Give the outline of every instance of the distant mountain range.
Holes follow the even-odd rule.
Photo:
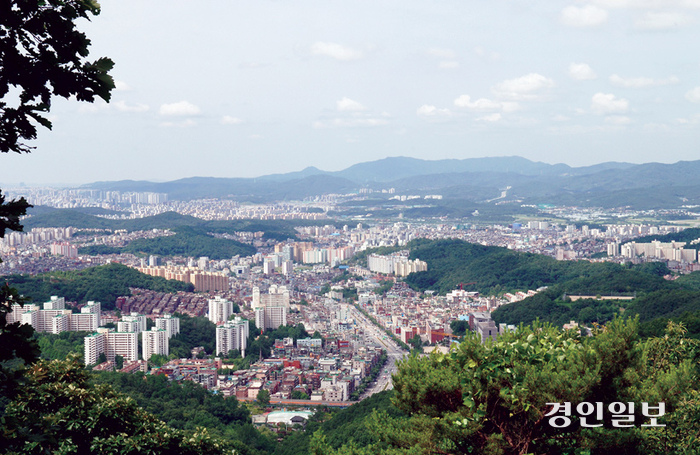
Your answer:
[[[338,172],[329,172],[310,167],[301,171],[250,178],[217,178],[195,177],[160,183],[136,181],[98,182],[82,186],[86,188],[107,190],[167,193],[171,199],[183,200],[213,197],[228,198],[251,202],[263,202],[277,200],[298,200],[323,194],[356,192],[363,188],[377,190],[394,188],[397,194],[440,194],[449,199],[468,199],[473,202],[518,202],[526,204],[547,204],[612,207],[629,206],[641,209],[654,208],[669,208],[700,203],[700,161],[688,161],[671,164],[649,163],[638,165],[629,163],[609,162],[583,167],[571,167],[565,164],[548,164],[514,156],[503,157],[437,160],[427,160],[405,157],[393,157],[357,164]]]

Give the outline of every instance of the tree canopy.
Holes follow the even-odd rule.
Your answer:
[[[537,323],[502,335],[495,341],[484,344],[475,335],[467,336],[459,347],[444,355],[436,354],[423,358],[412,356],[400,362],[398,372],[394,377],[395,396],[393,404],[408,417],[392,417],[383,412],[375,412],[367,425],[381,442],[364,447],[348,446],[335,451],[321,434],[312,441],[312,453],[401,454],[521,454],[580,453],[586,449],[592,454],[614,453],[629,454],[693,454],[700,431],[697,417],[700,406],[698,387],[698,359],[700,355],[700,342],[686,338],[682,326],[670,323],[664,337],[641,340],[638,335],[638,320],[616,318],[587,338],[574,331],[562,331],[550,325]],[[552,424],[548,416],[554,409],[553,403],[567,403],[575,410],[580,403],[634,403],[634,411],[626,413],[632,415],[633,427],[615,427],[611,413],[603,413],[599,427],[587,427],[579,414],[571,414],[571,425],[562,428]],[[642,413],[642,403],[665,403],[666,414],[659,421],[667,426],[643,427],[650,419]]]
[[[52,96],[67,98],[74,96],[78,101],[93,102],[97,96],[109,102],[111,90],[116,86],[109,72],[114,64],[109,58],[100,58],[94,61],[87,61],[90,39],[76,28],[76,21],[98,15],[100,11],[100,5],[94,0],[3,0],[0,4],[0,100],[0,152],[28,153],[32,149],[24,141],[35,139],[37,134],[36,123],[50,129],[52,125],[45,115],[50,109]],[[13,104],[5,98],[11,92],[17,92],[17,101]]]
[[[144,453],[161,454],[211,454],[234,453],[234,448],[226,441],[211,437],[205,429],[200,428],[190,431],[173,429],[143,410],[131,398],[115,393],[109,386],[92,384],[89,380],[89,374],[83,367],[77,355],[62,361],[39,361],[27,373],[28,383],[7,408],[0,447],[4,452],[33,454],[56,453],[112,453],[135,454]]]

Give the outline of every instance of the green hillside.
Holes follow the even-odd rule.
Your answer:
[[[70,209],[48,209],[43,206],[28,210],[30,217],[22,221],[25,231],[41,227],[74,227],[80,229],[103,229],[135,231],[157,229],[171,229],[181,227],[193,227],[205,232],[223,233],[248,232],[264,232],[263,239],[284,240],[288,238],[296,239],[295,227],[334,224],[332,220],[264,220],[252,219],[230,220],[205,220],[194,217],[173,212],[167,212],[152,216],[141,218],[120,220],[106,219]]]
[[[700,243],[692,245],[689,243],[700,238],[700,228],[689,228],[677,233],[672,233],[664,235],[649,235],[635,239],[635,242],[640,243],[647,243],[656,240],[664,243],[668,243],[673,241],[686,242],[685,248],[700,250]]]
[[[147,239],[137,239],[128,244],[123,250],[128,253],[167,256],[177,256],[198,257],[205,256],[215,260],[228,259],[236,255],[247,256],[255,254],[256,250],[253,246],[233,240],[213,237],[199,230],[188,227],[175,228],[176,234],[171,236],[166,236]]]
[[[141,273],[134,269],[120,264],[113,263],[107,265],[88,268],[80,271],[58,272],[49,272],[33,276],[25,275],[6,275],[5,280],[22,294],[30,298],[32,302],[39,304],[49,300],[52,295],[65,297],[67,301],[82,303],[89,301],[101,301],[103,309],[114,309],[116,297],[131,295],[130,287],[154,290],[160,292],[172,292],[185,291],[192,292],[194,288],[192,284],[174,280],[167,280],[161,277],[155,277]]]
[[[560,261],[541,255],[517,252],[504,248],[483,246],[458,240],[440,240],[432,241],[421,239],[409,243],[411,259],[418,258],[427,262],[429,271],[410,274],[406,279],[407,284],[418,290],[435,290],[442,294],[458,288],[461,283],[471,283],[465,289],[478,291],[485,295],[548,287],[544,291],[521,301],[502,306],[493,313],[494,322],[511,324],[530,323],[538,319],[560,326],[572,320],[584,323],[603,323],[612,319],[616,314],[639,315],[643,334],[661,334],[667,320],[694,323],[696,316],[700,316],[700,271],[668,282],[662,277],[670,273],[664,263],[650,263],[628,266],[611,263],[593,263],[586,261]],[[633,300],[601,300],[591,299],[571,301],[567,295],[635,296]],[[690,336],[700,335],[700,323],[696,329],[690,328]]]

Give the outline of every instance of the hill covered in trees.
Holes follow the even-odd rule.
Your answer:
[[[586,338],[574,331],[565,332],[546,324],[537,324],[506,333],[493,343],[483,344],[478,336],[469,336],[449,353],[422,357],[412,356],[399,363],[398,373],[394,375],[395,394],[392,403],[403,415],[396,416],[380,409],[373,413],[365,424],[374,438],[366,445],[350,441],[338,450],[332,446],[330,437],[318,432],[312,440],[310,453],[327,455],[426,454],[611,454],[691,454],[697,451],[699,399],[698,362],[700,355],[700,342],[686,338],[682,327],[670,323],[663,337],[641,340],[636,320],[618,318]],[[624,412],[629,423],[623,428],[613,424],[622,416],[613,414],[610,403],[634,403],[634,408]],[[604,403],[599,416],[580,406],[584,403]],[[643,402],[654,408],[664,403],[663,417],[653,422],[649,416],[661,413],[644,407]],[[572,403],[566,418],[552,403]]]
[[[173,212],[167,212],[148,217],[132,219],[108,219],[92,215],[79,210],[71,209],[56,209],[44,207],[37,207],[28,210],[29,217],[23,221],[25,231],[38,227],[74,227],[80,229],[102,229],[135,231],[157,229],[171,229],[185,226],[196,228],[201,232],[212,233],[227,233],[231,234],[242,231],[247,232],[263,232],[263,239],[285,240],[289,238],[296,239],[295,226],[311,226],[333,224],[332,220],[264,220],[252,219],[230,220],[206,220]]]
[[[603,323],[613,319],[616,314],[639,315],[644,336],[660,335],[669,320],[685,323],[689,329],[689,336],[700,337],[700,273],[694,273],[670,282],[662,277],[671,273],[663,263],[648,263],[636,265],[622,265],[611,263],[594,263],[587,261],[558,261],[550,257],[469,243],[459,240],[428,240],[420,239],[409,243],[410,257],[427,261],[428,271],[410,274],[405,281],[416,290],[433,290],[444,293],[459,287],[460,283],[474,283],[464,289],[479,291],[486,295],[547,287],[547,289],[521,301],[502,306],[493,313],[494,322],[508,324],[531,323],[537,319],[560,326],[572,320],[584,323]],[[599,300],[595,298],[571,301],[569,295],[612,296],[635,297],[631,300]]]
[[[27,275],[11,275],[4,277],[9,284],[17,289],[19,293],[31,297],[32,301],[39,304],[49,300],[52,295],[65,297],[67,301],[82,303],[89,301],[101,301],[103,309],[114,309],[115,302],[117,297],[131,295],[130,287],[139,288],[162,292],[174,293],[180,291],[192,292],[194,288],[192,284],[143,274],[132,268],[119,264],[113,263],[107,265],[89,268],[78,271],[58,272],[49,272],[33,276]]]
[[[427,262],[428,270],[411,274],[405,279],[408,284],[418,290],[434,290],[443,294],[459,287],[460,283],[475,283],[467,289],[478,291],[483,294],[493,294],[538,288],[544,286],[560,285],[558,289],[563,293],[599,294],[648,292],[660,289],[669,284],[659,275],[669,271],[663,267],[660,271],[650,265],[651,272],[647,273],[641,268],[628,268],[610,263],[593,263],[586,261],[559,261],[548,256],[514,251],[501,247],[485,246],[452,239],[446,240],[430,240],[420,239],[408,243],[411,259],[417,258]]]
[[[195,228],[185,226],[174,229],[175,235],[138,239],[134,240],[124,247],[117,247],[101,244],[84,246],[79,248],[79,255],[103,255],[127,253],[143,255],[199,257],[205,256],[215,260],[228,259],[236,255],[247,256],[255,254],[256,250],[253,246],[229,239],[215,237]]]

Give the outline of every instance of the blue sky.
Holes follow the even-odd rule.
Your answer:
[[[700,159],[700,0],[484,1],[258,1],[103,0],[101,14],[81,26],[93,41],[91,57],[110,56],[116,64],[113,74],[118,83],[110,104],[56,100],[52,109],[53,131],[42,131],[31,156],[0,156],[0,183],[74,183],[128,179],[169,180],[192,176],[247,177],[298,170],[311,165],[327,170],[339,170],[359,162],[400,155],[428,159],[518,155],[534,160],[580,166],[606,161],[665,162]]]

